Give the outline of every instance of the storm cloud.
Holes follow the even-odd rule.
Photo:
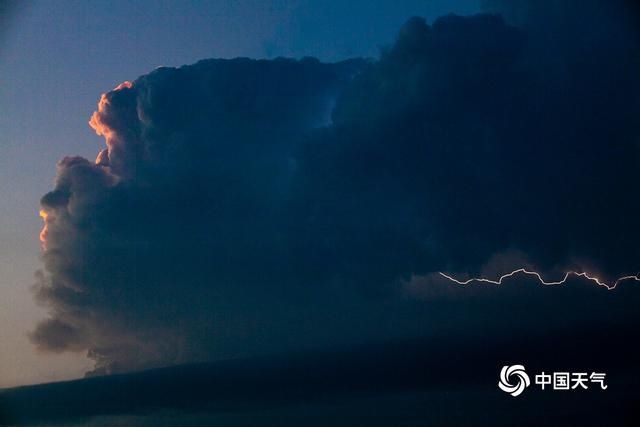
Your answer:
[[[637,274],[640,202],[637,184],[640,99],[638,46],[625,30],[592,33],[573,21],[552,20],[544,35],[528,23],[506,23],[500,15],[445,16],[428,25],[422,18],[412,18],[402,27],[396,41],[375,60],[356,59],[328,65],[311,58],[299,60],[207,60],[178,68],[160,68],[103,95],[89,123],[107,142],[95,162],[72,156],[59,161],[55,189],[42,198],[44,271],[37,276],[36,297],[51,313],[31,337],[45,351],[87,350],[96,363],[96,374],[169,364],[387,338],[441,334],[506,334],[601,322],[612,327],[634,324],[635,283],[625,283],[613,292],[578,278],[563,286],[548,287],[523,279],[524,286],[460,286],[443,280],[438,272],[499,275],[525,265],[557,278],[566,270],[588,271],[610,282],[619,276]],[[515,322],[508,325],[494,311],[508,303]]]

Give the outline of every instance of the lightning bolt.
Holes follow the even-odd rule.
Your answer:
[[[631,275],[619,277],[612,285],[608,284],[596,277],[592,276],[585,272],[570,271],[565,273],[564,277],[558,281],[548,281],[544,280],[540,273],[523,268],[519,268],[509,273],[503,275],[497,280],[493,280],[485,278],[473,278],[466,280],[460,280],[440,271],[439,275],[453,282],[463,285],[467,285],[473,282],[477,282],[488,283],[497,285],[501,285],[504,280],[518,274],[533,276],[543,285],[560,285],[564,283],[572,276],[585,278],[609,290],[615,289],[618,284],[624,281],[631,280],[638,282],[640,282],[640,272],[636,275]]]

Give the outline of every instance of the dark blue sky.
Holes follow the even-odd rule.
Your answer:
[[[239,57],[314,56],[329,62],[355,56],[377,56],[378,47],[391,44],[401,24],[414,15],[426,17],[429,22],[440,15],[448,13],[470,14],[479,11],[478,0],[393,1],[254,1],[184,2],[154,1],[26,2],[10,16],[8,29],[0,33],[0,213],[0,324],[0,386],[46,381],[80,375],[88,366],[83,355],[38,355],[25,335],[44,314],[33,302],[29,286],[33,281],[33,272],[39,265],[38,235],[41,223],[37,215],[39,197],[50,188],[55,172],[55,162],[66,155],[75,154],[93,159],[104,143],[86,124],[100,95],[125,80],[132,80],[160,65],[177,66],[212,57]]]

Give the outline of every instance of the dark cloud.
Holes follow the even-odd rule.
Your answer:
[[[286,355],[177,366],[126,374],[15,388],[0,391],[0,425],[74,425],[109,426],[114,425],[175,426],[225,425],[324,426],[328,424],[343,426],[363,425],[444,426],[474,425],[511,426],[602,425],[633,426],[638,414],[637,395],[629,378],[637,379],[638,348],[623,346],[622,331],[612,330],[602,340],[593,340],[593,334],[564,331],[553,335],[500,337],[490,335],[470,338],[455,336],[426,340],[398,340],[380,345],[366,345],[339,351],[315,351]],[[606,392],[591,384],[589,390],[557,391],[530,386],[518,400],[503,393],[496,385],[497,374],[503,363],[523,362],[523,355],[536,358],[525,363],[528,374],[553,369],[596,369],[607,365]]]
[[[53,351],[78,350],[85,350],[84,341],[76,328],[56,318],[44,323],[33,333],[32,338],[38,345],[47,350]]]
[[[363,255],[363,270],[370,269],[371,252],[378,248],[387,268],[391,256],[406,264],[388,273],[446,270],[477,272],[493,253],[519,249],[527,255],[533,264],[546,271],[554,267],[593,271],[612,276],[637,273],[638,198],[633,196],[638,156],[638,108],[637,57],[620,45],[615,53],[594,48],[589,56],[563,57],[572,68],[549,69],[522,31],[505,25],[499,17],[486,15],[467,18],[452,16],[439,19],[429,28],[419,18],[408,21],[395,46],[383,55],[379,62],[359,76],[340,99],[333,113],[334,126],[306,149],[311,161],[300,170],[310,190],[302,195],[325,200],[323,204],[301,203],[321,219],[311,229],[323,228],[340,240],[336,250]],[[365,250],[373,239],[386,239],[389,245],[373,245]],[[360,224],[361,247],[347,247],[356,243]],[[344,228],[336,226],[335,219],[345,221]]]
[[[81,158],[64,158],[60,163],[55,189],[41,199],[46,225],[43,235],[45,270],[37,287],[37,298],[52,309],[52,319],[43,323],[32,336],[39,346],[47,348],[46,332],[60,319],[77,329],[91,355],[107,371],[208,357],[214,346],[223,354],[242,345],[260,329],[271,327],[264,322],[289,322],[288,318],[273,319],[272,295],[288,295],[292,286],[281,212],[295,168],[294,148],[303,133],[327,124],[336,93],[364,63],[358,60],[328,65],[312,59],[261,61],[238,59],[229,61],[211,60],[178,69],[162,68],[104,95],[90,123],[106,139],[108,148],[99,155],[95,164]],[[64,340],[56,339],[55,350],[65,349]],[[69,341],[68,349],[75,349],[78,343]]]
[[[45,268],[35,294],[52,314],[31,336],[40,347],[57,351],[86,349],[96,361],[96,374],[151,366],[386,338],[453,333],[468,336],[524,334],[580,326],[634,327],[634,284],[623,283],[614,293],[578,278],[553,288],[515,277],[502,287],[454,285],[436,272],[498,275],[525,264],[555,277],[568,269],[592,271],[607,279],[637,272],[640,203],[637,194],[639,86],[637,46],[618,33],[590,34],[590,44],[572,42],[546,51],[547,38],[535,31],[508,25],[498,15],[446,16],[429,25],[417,17],[406,22],[395,43],[376,61],[355,60],[326,65],[314,60],[209,60],[179,68],[160,68],[104,95],[90,123],[108,144],[95,163],[77,157],[60,161],[55,189],[41,199],[47,228],[43,231]],[[559,20],[552,27],[567,40],[582,40],[582,27]]]

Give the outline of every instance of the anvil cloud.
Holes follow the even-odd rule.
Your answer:
[[[328,65],[310,58],[299,60],[208,60],[178,68],[161,68],[104,94],[89,124],[107,141],[95,162],[72,156],[59,162],[55,188],[41,199],[46,222],[43,271],[39,273],[35,296],[51,313],[31,336],[40,348],[53,351],[87,350],[96,363],[96,373],[115,372],[151,366],[376,339],[450,332],[476,334],[540,328],[536,321],[590,324],[597,318],[612,326],[628,322],[635,288],[604,297],[603,290],[568,282],[565,289],[472,287],[438,283],[437,272],[502,274],[524,264],[554,274],[568,269],[589,270],[607,277],[637,273],[640,202],[637,179],[640,98],[638,45],[625,27],[613,32],[587,32],[578,24],[550,21],[546,33],[529,21],[515,28],[496,14],[467,17],[446,16],[429,25],[421,18],[412,18],[401,28],[397,41],[376,60],[356,59]],[[508,325],[491,311],[502,305],[495,292],[518,307],[526,301],[539,301],[537,308]],[[583,313],[584,301],[594,301],[590,310]]]

